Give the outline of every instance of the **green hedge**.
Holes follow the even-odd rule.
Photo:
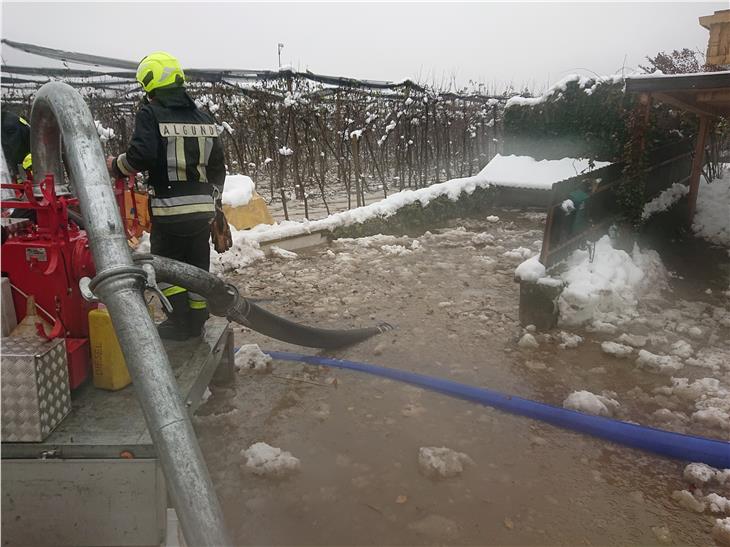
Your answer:
[[[637,94],[625,94],[623,82],[585,80],[566,82],[564,90],[555,90],[544,102],[534,105],[513,105],[506,109],[504,116],[504,154],[530,155],[539,159],[557,159],[565,157],[585,157],[601,161],[622,161],[626,143],[629,137],[626,121],[628,115],[636,106],[638,99]],[[690,136],[696,130],[694,120],[663,105],[655,102],[652,108],[647,140],[650,149]]]
[[[453,218],[464,218],[481,216],[491,211],[494,205],[496,188],[476,188],[472,194],[462,193],[455,202],[445,196],[441,196],[432,200],[424,207],[418,202],[402,207],[394,214],[388,217],[376,217],[360,223],[337,228],[332,231],[332,238],[352,238],[369,236],[377,234],[412,235],[422,233],[427,230],[444,226]]]

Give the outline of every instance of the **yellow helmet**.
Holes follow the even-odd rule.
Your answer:
[[[182,86],[185,81],[185,76],[178,60],[173,56],[168,53],[162,51],[158,51],[150,54],[143,58],[137,69],[136,78],[146,92],[149,93],[157,89],[170,86]]]

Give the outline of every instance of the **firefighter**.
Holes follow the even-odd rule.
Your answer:
[[[141,60],[135,77],[145,91],[144,104],[136,115],[135,128],[127,151],[116,157],[107,157],[107,164],[113,176],[124,177],[147,170],[150,195],[151,229],[151,253],[185,262],[208,271],[210,262],[210,223],[214,216],[216,201],[222,192],[225,178],[225,164],[223,149],[213,117],[199,110],[184,88],[185,75],[177,59],[168,53],[155,51]],[[162,339],[183,340],[200,335],[208,314],[207,304],[203,297],[178,286],[160,284],[162,291],[173,306],[173,311],[157,328]]]
[[[1,119],[1,129],[2,151],[5,156],[6,162],[11,176],[17,177],[31,169],[30,138],[30,125],[24,118],[5,108],[3,108],[0,115]]]

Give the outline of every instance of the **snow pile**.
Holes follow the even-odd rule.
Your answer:
[[[514,276],[517,279],[530,282],[535,282],[539,279],[545,276],[546,270],[544,265],[539,260],[539,255],[533,256],[535,257],[530,258],[523,262],[515,269]]]
[[[247,344],[241,346],[234,356],[234,366],[236,370],[246,369],[250,369],[260,373],[270,372],[272,367],[272,358],[268,355],[262,352],[257,344]]]
[[[714,243],[730,247],[730,172],[726,171],[722,178],[709,183],[703,178],[700,184],[695,215],[692,228],[697,235]]]
[[[255,189],[255,185],[251,178],[245,175],[226,175],[222,197],[222,203],[232,207],[236,207],[248,204],[253,196]]]
[[[601,342],[601,348],[603,352],[617,358],[626,358],[633,353],[633,347],[609,341]]]
[[[558,300],[561,323],[569,325],[578,325],[589,321],[621,322],[635,315],[638,298],[646,293],[651,289],[656,290],[666,286],[666,271],[656,251],[642,251],[635,245],[631,255],[622,250],[614,249],[608,236],[604,236],[596,242],[593,260],[591,261],[589,252],[584,250],[576,250],[567,261],[568,269],[560,276],[566,285]]]
[[[668,209],[685,195],[689,192],[689,187],[680,183],[674,183],[672,186],[665,190],[652,200],[645,204],[642,212],[641,219],[646,220],[654,214]]]
[[[245,268],[256,261],[265,258],[265,253],[261,250],[258,242],[255,237],[252,237],[249,231],[243,230],[235,230],[231,225],[231,231],[233,243],[232,248],[221,254],[215,252],[211,242],[211,272],[215,274],[220,274],[228,272],[242,273]]]
[[[563,408],[600,416],[612,416],[619,407],[619,403],[614,399],[600,395],[596,395],[588,391],[575,391],[568,396],[563,402]]]
[[[245,468],[257,475],[276,477],[282,477],[299,470],[300,466],[300,460],[295,457],[289,452],[283,451],[279,448],[271,446],[263,442],[259,442],[252,445],[247,449],[241,451],[241,455],[245,458]]]
[[[537,160],[529,156],[504,156],[497,154],[476,176],[498,186],[504,186],[550,190],[554,183],[609,165],[609,162],[595,162],[592,168],[588,159],[574,158],[565,158],[558,160]]]
[[[466,466],[474,463],[469,456],[463,453],[455,451],[445,447],[420,447],[419,452],[418,461],[421,472],[429,477],[434,477],[449,478],[461,474]]]

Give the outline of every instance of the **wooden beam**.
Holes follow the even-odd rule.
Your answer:
[[[700,121],[695,150],[690,176],[690,187],[688,197],[688,220],[691,225],[696,208],[696,204],[702,167],[704,163],[704,158],[705,144],[709,126],[708,119],[706,116],[701,116]]]
[[[675,95],[671,95],[664,93],[657,92],[653,94],[656,99],[662,102],[693,113],[698,115],[701,117],[715,117],[719,115],[712,108],[706,107],[701,107],[695,103],[691,103],[681,99]]]
[[[726,89],[722,90],[706,91],[700,92],[696,95],[696,101],[706,103],[719,102],[730,102],[730,89]]]

